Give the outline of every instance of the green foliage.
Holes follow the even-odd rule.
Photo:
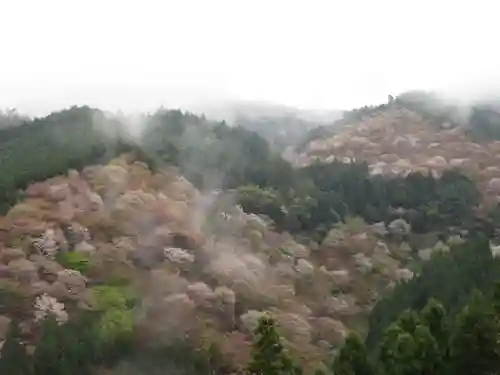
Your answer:
[[[256,336],[252,349],[252,357],[248,369],[248,373],[258,375],[297,375],[301,373],[300,369],[293,364],[292,360],[286,352],[281,342],[282,339],[276,329],[274,320],[270,317],[264,316],[259,320],[259,324],[254,333]]]
[[[27,119],[16,126],[0,128],[0,164],[2,168],[0,175],[0,213],[4,212],[21,197],[20,191],[25,188],[31,183],[67,173],[68,169],[80,169],[87,165],[105,162],[120,153],[130,152],[140,159],[150,161],[145,154],[124,136],[124,125],[117,120],[106,115],[101,111],[84,106],[85,107],[75,107],[32,120]]]
[[[41,375],[94,375],[98,367],[112,369],[118,364],[123,364],[128,372],[133,369],[140,373],[159,374],[167,372],[181,374],[205,374],[209,373],[226,374],[230,372],[224,365],[223,360],[217,347],[212,346],[206,351],[194,350],[184,342],[172,342],[168,345],[134,346],[133,338],[121,336],[112,342],[103,340],[101,333],[103,317],[103,312],[81,312],[71,317],[70,321],[62,325],[57,324],[53,316],[49,316],[42,324],[40,337],[33,357],[28,356],[19,342],[19,332],[16,324],[12,325],[8,335],[8,339],[2,350],[2,356],[0,360],[0,374]],[[129,373],[121,370],[122,366],[117,366],[118,373]],[[116,314],[118,310],[112,308],[112,314]],[[116,306],[116,301],[111,304]]]
[[[449,353],[446,351],[448,338],[450,334],[449,328],[449,324],[447,321],[447,313],[443,305],[432,297],[420,314],[422,321],[428,328],[430,333],[435,339],[441,351],[441,355],[443,359],[447,358]]]
[[[84,274],[88,270],[90,266],[89,261],[89,256],[81,252],[72,251],[70,252],[59,252],[56,258],[57,262],[61,264],[65,268],[76,270]]]
[[[82,313],[63,325],[58,325],[54,318],[50,316],[43,322],[41,336],[33,356],[33,363],[34,375],[92,375],[95,366],[107,362],[109,359],[110,352],[99,339],[97,324],[99,320],[98,314],[90,313]]]
[[[105,342],[112,342],[126,338],[132,335],[133,331],[133,316],[131,311],[114,308],[105,312],[101,318],[99,328],[100,338]]]
[[[346,339],[345,343],[335,360],[333,366],[333,371],[335,375],[372,375],[375,373],[372,365],[368,359],[368,353],[364,344],[358,336],[354,334],[350,334]]]
[[[245,212],[249,212],[263,214],[267,215],[272,218],[278,225],[283,223],[285,215],[282,209],[282,201],[278,193],[271,189],[261,189],[254,185],[244,186],[237,189],[237,198],[240,205],[241,205]]]
[[[184,341],[175,340],[166,346],[153,343],[145,347],[138,347],[120,362],[113,373],[122,375],[135,374],[162,375],[166,374],[187,375],[198,375],[215,374],[220,375],[233,373],[222,363],[223,359],[217,348],[213,344],[207,351],[199,349],[195,349]]]
[[[278,229],[309,236],[320,242],[331,227],[349,215],[361,216],[369,223],[393,220],[390,207],[401,207],[406,210],[405,219],[411,223],[414,231],[421,232],[443,229],[450,225],[466,226],[470,224],[479,195],[473,183],[458,172],[447,172],[439,179],[418,174],[395,178],[369,177],[367,165],[342,163],[316,164],[296,170],[286,161],[272,151],[266,140],[255,133],[242,127],[229,127],[223,122],[216,122],[176,110],[161,110],[140,119],[146,126],[140,137],[140,147],[126,136],[123,123],[97,110],[86,107],[75,107],[20,125],[0,130],[0,162],[2,169],[0,176],[0,208],[5,210],[20,197],[20,190],[32,182],[65,173],[70,168],[81,168],[88,164],[105,162],[120,153],[127,152],[148,164],[152,170],[165,164],[177,164],[181,173],[203,190],[221,187],[225,189],[237,189],[240,202],[246,211],[267,214],[276,222]],[[87,266],[75,259],[65,259],[79,270]]]
[[[500,111],[498,105],[495,106],[486,104],[482,104],[472,107],[468,122],[468,126],[469,134],[475,139],[481,141],[500,140]]]
[[[489,301],[485,299],[481,292],[476,291],[473,296],[471,301],[461,312],[457,317],[455,325],[455,329],[451,338],[450,349],[453,373],[457,375],[478,375],[495,373],[500,367],[500,349],[499,345],[500,325],[493,309]]]
[[[494,282],[500,272],[500,260],[493,258],[490,250],[488,238],[480,232],[462,245],[455,248],[448,253],[435,253],[429,261],[424,263],[420,274],[408,282],[397,285],[392,294],[379,301],[370,314],[369,318],[370,328],[367,339],[368,347],[373,348],[378,341],[381,334],[388,325],[407,309],[419,310],[423,308],[431,298],[438,299],[453,317],[460,311],[474,289],[479,289],[488,295],[493,294]]]
[[[396,218],[392,208],[403,208],[403,219],[411,224],[414,232],[445,231],[451,226],[473,228],[477,223],[473,210],[481,197],[472,181],[457,171],[447,171],[439,178],[416,173],[403,177],[370,177],[366,164],[316,164],[296,170],[272,150],[265,140],[254,132],[238,127],[233,128],[181,111],[160,111],[143,119],[147,125],[139,147],[122,135],[123,125],[99,111],[84,107],[74,108],[0,130],[0,207],[5,209],[19,198],[19,190],[31,182],[66,172],[68,168],[81,168],[89,163],[103,162],[122,152],[129,152],[153,169],[166,163],[177,165],[184,175],[201,188],[235,189],[238,200],[246,212],[265,214],[272,218],[279,229],[320,241],[331,228],[355,215],[368,223],[383,221],[387,223]],[[493,294],[492,280],[500,271],[499,261],[492,259],[487,238],[479,236],[447,254],[437,254],[423,266],[419,276],[408,282],[397,286],[392,296],[378,303],[370,316],[370,330],[366,345],[379,353],[377,370],[382,374],[433,374],[443,370],[443,363],[457,363],[460,356],[462,368],[477,363],[464,354],[466,345],[480,346],[481,339],[494,346],[491,334],[497,329],[491,319],[492,313],[485,308],[463,310],[456,324],[453,317],[462,310],[474,287],[483,290],[487,299]],[[59,326],[51,319],[44,323],[41,338],[33,359],[34,375],[86,375],[94,365],[104,363],[104,358],[116,360],[130,352],[133,339],[133,310],[135,300],[125,284],[93,286],[92,291],[99,309],[98,314]],[[273,320],[267,317],[261,320],[257,330],[249,372],[268,375],[299,373],[282,345]],[[367,359],[366,349],[358,338],[349,337],[334,366],[339,374],[371,374],[375,368]],[[66,267],[85,273],[89,261],[82,253],[58,254],[58,261]],[[23,305],[25,301],[12,290],[0,288],[0,310],[14,306],[21,312],[30,310]],[[484,359],[476,360],[480,371],[488,371],[496,360],[491,351],[478,347],[474,354]],[[220,359],[215,353],[204,353],[193,372],[216,368]],[[361,109],[345,117],[351,122],[385,107]],[[21,354],[11,340],[7,348],[13,357]],[[482,320],[478,333],[470,334],[472,325]]]
[[[445,368],[445,364],[442,352],[447,350],[440,347],[438,342],[434,336],[433,336],[429,327],[423,324],[419,324],[415,329],[413,335],[415,346],[416,367],[421,374],[439,374],[443,372]]]
[[[336,359],[333,366],[334,373],[352,375],[370,373],[381,375],[493,375],[500,367],[500,326],[495,294],[490,298],[486,298],[476,290],[456,318],[447,316],[443,306],[436,300],[430,300],[426,307],[418,314],[413,311],[406,311],[395,321],[386,328],[377,345],[377,349],[370,357],[363,343],[354,337],[349,337]]]
[[[10,324],[4,343],[1,350],[0,365],[0,374],[17,375],[30,375],[32,372],[30,359],[24,347],[20,342],[21,338],[18,321],[13,320]]]
[[[34,354],[33,363],[34,373],[37,375],[60,375],[67,374],[70,369],[65,367],[69,365],[65,363],[61,346],[60,330],[54,317],[51,314],[44,323],[42,327],[41,337]]]
[[[144,152],[154,160],[179,166],[181,173],[201,189],[219,187],[232,188],[247,184],[252,184],[277,188],[287,183],[285,173],[291,174],[292,167],[280,158],[273,155],[266,141],[257,134],[241,127],[229,127],[223,122],[218,123],[209,121],[204,118],[178,111],[159,111],[154,114],[145,118],[146,127],[142,139],[142,145]]]
[[[112,309],[114,308],[121,309],[126,308],[132,304],[134,300],[133,296],[126,286],[116,285],[98,285],[91,288],[92,294],[96,301],[98,308],[102,310]]]
[[[378,365],[380,373],[389,375],[390,374],[398,375],[409,374],[439,374],[443,367],[440,349],[435,339],[432,335],[429,328],[421,322],[419,318],[412,312],[407,312],[388,328],[382,337],[379,350]],[[413,324],[407,324],[413,321]]]
[[[101,313],[98,325],[98,336],[101,342],[108,346],[111,345],[121,345],[120,343],[129,342],[133,334],[133,308],[135,303],[135,299],[128,289],[123,286],[100,285],[92,288],[92,294],[95,299],[98,308]]]
[[[414,232],[423,233],[430,231],[445,230],[450,226],[472,227],[475,222],[474,208],[478,203],[480,195],[472,181],[457,171],[447,171],[438,179],[418,173],[412,173],[405,177],[370,177],[366,164],[348,164],[335,162],[328,164],[315,164],[295,171],[296,176],[283,179],[290,182],[278,189],[266,184],[240,187],[237,191],[238,199],[245,211],[267,215],[275,221],[279,229],[298,234],[304,233],[320,241],[332,226],[350,216],[359,216],[369,223],[384,221],[388,222],[396,218],[390,208],[400,207],[405,210],[403,218],[410,223]]]

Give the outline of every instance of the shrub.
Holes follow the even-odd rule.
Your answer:
[[[89,262],[89,258],[86,254],[79,252],[59,252],[56,257],[56,261],[66,268],[76,270],[84,274],[88,270],[90,266]]]

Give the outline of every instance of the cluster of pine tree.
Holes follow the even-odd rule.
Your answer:
[[[393,321],[401,314],[408,309],[418,311],[424,308],[428,301],[433,298],[439,300],[443,305],[452,320],[461,311],[475,289],[480,290],[489,300],[494,294],[494,286],[500,275],[500,259],[493,256],[490,247],[489,238],[481,230],[474,233],[470,233],[470,237],[464,244],[454,247],[448,252],[435,252],[430,260],[423,262],[415,277],[410,281],[398,284],[391,293],[377,303],[369,315],[369,331],[365,342],[371,351],[380,341],[382,334]]]
[[[273,318],[269,316],[265,316],[260,319],[259,324],[254,333],[255,337],[252,349],[252,358],[248,366],[248,375],[302,375],[302,370],[292,359],[285,349],[282,343],[282,339],[277,330],[276,324]]]
[[[381,222],[388,222],[398,217],[391,209],[397,207],[405,209],[403,218],[410,223],[414,232],[421,233],[432,231],[446,231],[450,226],[465,227],[473,226],[475,222],[474,208],[479,200],[480,194],[472,181],[458,171],[447,171],[438,179],[429,174],[412,173],[405,177],[371,177],[366,164],[348,164],[334,162],[329,164],[316,164],[288,172],[284,169],[279,173],[274,174],[277,182],[269,179],[253,186],[243,186],[238,189],[238,198],[245,211],[269,215],[280,228],[295,233],[317,234],[320,239],[335,224],[349,215],[363,217],[368,223]]]
[[[1,349],[0,366],[0,374],[17,375],[91,375],[97,365],[111,365],[116,361],[131,354],[132,342],[129,337],[118,337],[112,341],[103,341],[97,327],[98,317],[91,313],[84,313],[60,326],[52,315],[48,316],[41,326],[40,336],[33,354],[29,355],[24,344],[25,340],[17,321],[13,320],[10,324],[6,339]]]
[[[449,253],[437,254],[427,263],[424,271],[412,281],[398,285],[394,294],[379,302],[370,319],[371,325],[367,344],[356,334],[349,335],[331,365],[330,372],[335,375],[490,375],[500,373],[500,284],[498,280],[500,262],[493,259],[487,240],[483,233],[478,232],[465,244]],[[259,323],[253,348],[253,358],[249,369],[251,374],[272,375],[297,374],[301,372],[284,350],[274,321],[266,316]],[[323,371],[318,371],[318,375],[325,375]]]
[[[418,313],[410,310],[406,311],[386,329],[375,351],[370,352],[360,338],[355,334],[350,334],[332,364],[330,372],[335,375],[488,375],[497,374],[500,369],[500,289],[498,285],[493,299],[485,298],[481,292],[476,290],[468,303],[454,319],[450,319],[443,305],[435,299],[431,299],[422,311]],[[253,356],[248,368],[248,373],[254,375],[298,375],[303,373],[285,350],[272,318],[264,316],[255,332],[256,338],[253,347]],[[325,371],[319,370],[316,375],[325,375]]]
[[[375,352],[371,355],[362,341],[355,334],[348,337],[333,365],[334,375],[489,375],[498,373],[500,369],[500,309],[499,300],[499,288],[493,299],[486,298],[477,289],[473,294],[470,301],[454,319],[449,318],[443,305],[432,298],[420,313],[408,310],[386,329]]]

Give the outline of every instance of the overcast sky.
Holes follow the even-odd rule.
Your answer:
[[[498,9],[494,1],[402,0],[322,0],[275,0],[197,0],[159,1],[140,0],[0,0],[0,107],[15,107],[33,113],[68,105],[85,103],[109,109],[144,110],[163,104],[167,107],[182,105],[192,100],[237,99],[264,100],[305,108],[345,108],[384,101],[389,93],[396,94],[407,89],[430,88],[471,88],[473,83],[483,85],[499,82],[500,60]]]

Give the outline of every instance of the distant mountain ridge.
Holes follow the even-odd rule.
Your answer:
[[[220,121],[225,120],[229,125],[236,126],[241,126],[249,130],[256,132],[263,137],[278,150],[283,150],[288,146],[295,145],[301,141],[308,132],[320,126],[330,126],[341,117],[342,111],[336,110],[310,109],[300,109],[288,106],[265,102],[253,101],[230,101],[214,104],[195,106],[191,109],[195,112],[202,113],[209,118]]]
[[[467,103],[455,102],[448,98],[432,93],[416,91],[404,93],[385,104],[347,111],[339,122],[343,124],[336,132],[328,131],[319,132],[315,130],[304,145],[296,150],[296,154],[287,158],[297,165],[306,165],[318,160],[329,163],[334,160],[338,160],[349,163],[354,161],[367,163],[372,175],[405,175],[412,171],[431,172],[438,175],[447,169],[458,168],[462,169],[477,182],[483,191],[496,202],[500,199],[500,192],[497,187],[500,182],[500,172],[498,154],[500,150],[500,109],[495,100],[484,100]]]
[[[304,121],[313,122],[319,124],[326,124],[331,123],[341,117],[342,110],[312,109],[301,109],[289,106],[260,101],[228,101],[204,105],[193,105],[190,109],[196,112],[204,113],[208,117],[212,117],[218,120],[225,120],[231,123],[235,121],[238,117],[265,118],[271,117],[288,118],[296,118]]]

